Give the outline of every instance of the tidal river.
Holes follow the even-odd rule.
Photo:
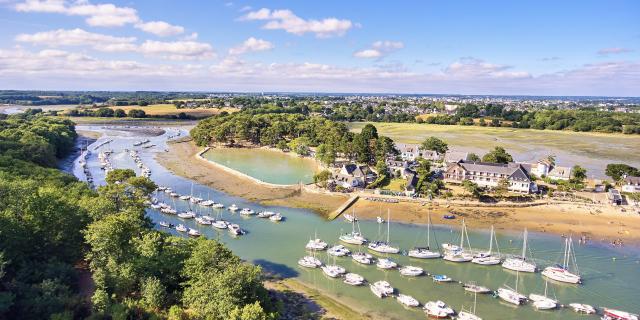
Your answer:
[[[320,269],[308,270],[297,266],[297,260],[306,255],[305,244],[312,237],[318,237],[333,245],[342,231],[351,231],[351,225],[342,219],[330,222],[307,210],[284,207],[267,207],[236,197],[231,196],[172,174],[154,160],[155,154],[167,150],[166,139],[180,131],[182,136],[188,132],[179,128],[167,128],[161,136],[148,128],[100,127],[79,126],[78,129],[98,131],[104,135],[89,147],[92,153],[88,160],[88,165],[97,184],[104,184],[104,175],[97,158],[99,151],[113,150],[110,160],[115,168],[130,168],[139,171],[131,157],[124,149],[138,149],[142,162],[152,170],[151,178],[159,185],[168,186],[180,194],[189,194],[222,203],[227,207],[233,204],[259,211],[267,210],[280,212],[285,217],[284,221],[277,223],[255,217],[248,218],[224,209],[219,210],[195,206],[194,210],[199,214],[208,214],[240,225],[249,232],[238,238],[232,238],[228,232],[198,225],[192,220],[187,221],[150,209],[146,212],[155,223],[162,220],[176,225],[180,223],[199,230],[205,236],[222,241],[239,256],[281,276],[296,278],[356,309],[378,318],[395,319],[425,319],[422,309],[406,309],[393,298],[377,299],[366,286],[350,287],[340,280],[326,277]],[[564,305],[575,302],[586,303],[599,307],[610,307],[636,313],[640,312],[640,248],[633,246],[615,248],[596,242],[583,245],[576,245],[576,261],[585,284],[573,285],[548,282],[548,295],[556,298]],[[371,283],[386,279],[398,292],[411,295],[423,304],[429,301],[442,300],[458,311],[464,306],[467,311],[473,307],[474,297],[466,293],[458,282],[443,284],[434,283],[429,276],[411,278],[401,276],[397,270],[381,271],[373,265],[367,266],[357,264],[347,257],[335,258],[335,263],[363,276]],[[460,282],[474,281],[495,290],[504,284],[514,288],[518,277],[518,290],[524,294],[544,292],[545,282],[539,273],[517,275],[498,266],[481,266],[469,263],[458,264],[441,260],[420,261],[401,255],[390,255],[398,264],[419,266],[431,274],[445,274]],[[477,296],[476,314],[486,319],[597,319],[597,317],[578,315],[568,308],[545,312],[537,311],[530,305],[515,307],[489,295]],[[562,261],[563,239],[556,235],[529,233],[529,254],[541,268]],[[391,211],[390,241],[405,250],[426,244],[426,226],[394,223]],[[499,251],[504,254],[516,254],[521,251],[522,241],[521,230],[498,233]],[[431,242],[459,242],[459,229],[445,226],[433,226]],[[360,221],[360,227],[365,236],[371,240],[387,238],[387,224],[379,225],[374,221]],[[487,230],[469,230],[470,244],[475,248],[488,248],[489,236]],[[187,211],[189,203],[160,193],[156,197],[181,211]],[[134,147],[133,143],[149,138],[149,148]],[[75,160],[73,173],[81,179],[86,178]],[[325,262],[334,262],[325,253],[321,252],[315,255]],[[110,139],[114,140],[94,151],[96,146]],[[158,227],[164,231],[183,236],[176,231]],[[350,246],[352,252],[360,249],[355,246]]]

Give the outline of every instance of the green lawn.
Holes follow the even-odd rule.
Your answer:
[[[383,189],[385,189],[393,191],[404,191],[404,187],[406,184],[406,180],[399,178],[395,178],[397,179],[392,179],[389,184],[383,187]]]

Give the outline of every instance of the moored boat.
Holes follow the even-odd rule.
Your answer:
[[[298,262],[299,265],[308,268],[317,268],[321,266],[322,266],[322,262],[318,259],[312,256],[306,256],[301,259]]]
[[[454,310],[446,305],[443,301],[437,300],[439,301],[428,301],[424,306],[424,310],[426,314],[430,317],[434,318],[443,319],[448,318],[455,314]]]
[[[345,256],[350,254],[350,250],[347,248],[341,245],[336,245],[328,249],[328,254],[335,256],[342,257],[340,256]]]
[[[399,269],[400,274],[404,275],[405,276],[419,276],[423,274],[424,272],[424,270],[422,268],[413,266],[406,266]]]
[[[370,285],[370,288],[374,295],[378,297],[379,298],[383,298],[393,294],[393,293],[395,289],[386,281],[378,281]]]
[[[603,315],[602,319],[605,320],[638,320],[638,315],[623,311],[612,309],[607,308],[603,308]]]
[[[373,262],[373,256],[364,252],[356,252],[352,254],[352,256],[353,260],[359,263],[364,264],[372,264]]]
[[[418,307],[420,304],[418,300],[409,295],[402,294],[398,294],[397,298],[397,301],[403,305],[410,307]]]
[[[363,284],[365,280],[363,277],[357,274],[353,273],[347,273],[346,275],[345,273],[345,278],[343,282],[346,284],[354,286],[358,286]]]
[[[526,229],[524,230],[522,256],[520,256],[507,258],[502,264],[503,268],[515,271],[524,272],[528,272],[532,273],[536,271],[537,267],[533,261],[527,259],[526,255],[527,243],[527,237],[528,233]]]
[[[397,267],[397,263],[387,258],[380,258],[382,259],[378,259],[376,266],[381,269],[393,269]]]
[[[545,277],[560,282],[576,284],[581,283],[581,277],[577,270],[577,265],[575,262],[575,256],[573,253],[572,237],[565,238],[565,242],[563,262],[564,263],[553,266],[550,266],[544,269],[541,274]],[[573,264],[574,273],[569,270],[569,264]]]
[[[430,240],[431,217],[429,212],[428,218],[427,231],[427,247],[414,247],[413,249],[409,250],[407,255],[410,257],[420,259],[431,259],[440,258],[441,256],[440,251],[434,251],[431,249]]]
[[[594,314],[596,313],[596,309],[592,306],[587,304],[575,303],[570,303],[569,306],[570,307],[577,313],[588,314]]]

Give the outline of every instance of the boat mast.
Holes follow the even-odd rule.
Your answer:
[[[428,232],[427,242],[427,246],[429,249],[430,251],[430,227],[431,223],[430,212],[428,214],[428,224],[427,228]]]
[[[571,245],[571,237],[565,239],[565,245],[564,254],[564,258],[562,267],[566,270],[568,270],[568,258],[570,253]]]
[[[525,252],[526,254],[527,237],[527,230],[525,227],[523,241],[522,259],[523,260],[525,260],[526,257]]]
[[[463,218],[462,222],[461,231],[460,248],[462,251],[463,249],[465,230],[465,223]]]
[[[492,252],[493,241],[494,231],[494,227],[492,224],[491,228],[490,237],[490,243],[489,254],[493,253]]]
[[[387,224],[388,228],[387,235],[387,244],[390,244],[390,211],[388,208],[388,215]]]

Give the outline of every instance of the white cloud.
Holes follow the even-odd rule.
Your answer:
[[[136,23],[135,27],[146,32],[151,33],[155,35],[163,37],[176,35],[184,33],[184,27],[172,25],[166,22],[162,21],[152,21],[148,22]]]
[[[67,30],[63,29],[56,30],[31,34],[21,34],[16,37],[16,41],[51,47],[72,46],[89,46],[96,50],[106,52],[125,52],[140,53],[149,56],[158,56],[166,59],[177,60],[201,60],[215,57],[215,53],[211,45],[206,43],[188,40],[168,42],[147,40],[141,44],[135,44],[136,38],[132,37],[116,37],[108,35],[88,32],[84,30],[80,29]]]
[[[171,60],[197,60],[213,58],[215,57],[215,53],[212,47],[207,43],[191,41],[183,41],[165,42],[148,40],[139,46],[138,52],[147,55],[158,55]]]
[[[444,69],[444,74],[456,78],[527,78],[532,76],[528,72],[518,71],[509,71],[513,68],[512,66],[489,63],[483,60],[470,57],[465,57],[451,64]]]
[[[249,52],[264,51],[273,49],[274,47],[273,43],[265,40],[259,39],[251,37],[246,40],[240,45],[229,49],[229,55],[236,55],[243,54]]]
[[[149,33],[160,36],[168,36],[180,34],[184,32],[183,26],[175,26],[163,21],[155,21],[145,22],[140,19],[137,13],[136,9],[128,7],[120,7],[110,3],[100,4],[92,4],[85,0],[79,0],[74,2],[70,2],[63,0],[25,0],[25,2],[17,3],[14,7],[16,11],[23,12],[57,13],[72,16],[80,16],[85,17],[85,21],[88,25],[96,27],[118,27],[133,23],[135,27]]]
[[[397,41],[376,41],[369,48],[354,52],[353,56],[359,58],[371,59],[372,58],[381,58],[391,53],[400,49],[404,48],[404,43]]]
[[[633,52],[633,50],[632,49],[617,47],[613,47],[611,48],[605,48],[601,49],[597,52],[600,56],[601,55],[619,54]]]
[[[270,30],[284,30],[287,32],[298,35],[302,35],[306,33],[314,33],[316,37],[323,38],[335,36],[342,36],[355,25],[350,20],[333,18],[333,17],[320,20],[311,19],[306,20],[297,16],[290,10],[272,10],[265,8],[255,11],[250,12],[240,18],[243,20],[263,20],[267,21],[263,28]]]
[[[81,29],[78,28],[70,30],[61,29],[31,34],[20,34],[15,37],[15,40],[19,42],[30,43],[36,45],[44,45],[52,47],[65,46],[91,46],[95,47],[106,46],[117,46],[130,45],[137,40],[135,37],[120,37],[88,32]]]

